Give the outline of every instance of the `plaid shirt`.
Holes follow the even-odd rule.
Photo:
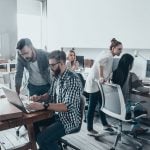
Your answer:
[[[67,107],[67,112],[58,112],[58,115],[60,120],[64,126],[66,134],[68,134],[80,127],[81,121],[80,104],[80,98],[82,90],[81,89],[81,84],[79,79],[77,75],[67,69],[66,70],[61,77],[53,81],[52,85],[53,85],[52,89],[50,89],[49,94],[50,98],[52,96],[56,98],[53,98],[53,102],[58,103],[64,103]]]

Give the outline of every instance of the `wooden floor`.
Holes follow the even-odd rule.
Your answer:
[[[83,122],[81,131],[78,133],[70,135],[65,136],[64,138],[72,144],[76,146],[82,150],[109,150],[111,147],[115,139],[116,135],[112,135],[104,133],[104,130],[103,132],[102,127],[99,120],[95,119],[95,121],[94,128],[98,131],[100,132],[100,136],[95,139],[95,137],[89,136],[87,131],[86,128],[86,123]],[[4,131],[1,131],[0,134],[0,143],[2,150],[11,150],[18,146],[27,142],[28,141],[28,137],[27,135],[23,137],[17,137],[16,134],[16,128],[15,128]],[[135,144],[131,143],[129,144],[119,144],[117,148],[117,150],[132,150],[136,149],[136,148]],[[143,145],[144,145],[143,150],[149,150],[150,142],[149,143],[142,141]],[[118,122],[111,119],[111,121],[109,118],[109,122],[111,122],[111,124],[118,124]],[[130,137],[128,141],[123,138],[122,141],[125,141],[123,142],[128,143],[132,141]],[[142,136],[150,140],[150,134],[149,134]],[[129,129],[130,125],[128,124],[127,126],[125,123],[124,127]],[[23,128],[19,131],[24,132],[24,128]],[[145,127],[150,129],[150,127],[144,126]],[[68,150],[70,150],[72,149],[68,147]]]

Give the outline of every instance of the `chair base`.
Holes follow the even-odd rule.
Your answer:
[[[124,137],[128,137],[129,139],[133,138],[132,139],[135,145],[136,143],[137,147],[137,150],[142,150],[143,146],[139,141],[137,141],[138,138],[134,136],[131,135],[131,131],[122,131],[118,133],[116,137],[116,139],[111,149],[110,147],[110,150],[115,150],[119,141],[121,141],[121,139],[124,135]]]
[[[64,139],[60,139],[59,142],[60,148],[61,146],[61,150],[66,149],[68,147],[70,147],[75,150],[81,150],[79,148],[73,145],[66,140]]]

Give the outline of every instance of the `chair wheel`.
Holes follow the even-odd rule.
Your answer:
[[[65,144],[63,144],[63,148],[66,149],[67,147],[67,145]]]
[[[19,130],[17,130],[16,133],[17,136],[19,136]]]
[[[110,150],[115,150],[115,148],[110,148]]]
[[[142,147],[138,147],[137,150],[142,150],[143,148]]]

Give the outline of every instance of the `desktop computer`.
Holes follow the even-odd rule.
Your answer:
[[[79,63],[79,68],[84,68],[84,56],[76,56],[76,59]]]

